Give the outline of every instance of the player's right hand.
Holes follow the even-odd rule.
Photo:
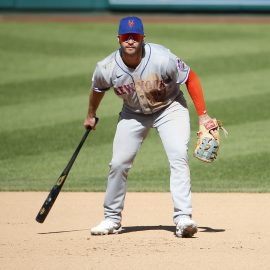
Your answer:
[[[97,119],[98,118],[94,117],[87,116],[84,122],[84,126],[86,129],[90,128],[94,130],[95,130],[95,127],[97,123]]]

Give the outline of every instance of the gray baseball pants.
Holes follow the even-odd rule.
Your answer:
[[[120,116],[115,135],[113,145],[113,152],[108,179],[104,203],[104,213],[105,219],[109,219],[117,223],[121,223],[121,213],[124,207],[124,203],[127,187],[127,182],[128,172],[131,167],[135,157],[143,141],[147,135],[150,128],[155,128],[159,134],[170,164],[170,189],[173,201],[174,209],[173,219],[175,224],[177,224],[181,215],[192,215],[191,195],[190,174],[188,163],[188,156],[187,152],[190,135],[190,122],[188,109],[184,107],[175,100],[170,106],[165,109],[151,115],[144,115],[122,111]],[[149,160],[149,166],[151,166],[151,160]]]

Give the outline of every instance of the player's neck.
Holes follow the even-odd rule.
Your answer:
[[[122,59],[126,66],[133,69],[137,69],[136,68],[141,62],[143,55],[143,47],[142,50],[141,50],[137,53],[132,55],[125,53],[122,51],[121,54]]]

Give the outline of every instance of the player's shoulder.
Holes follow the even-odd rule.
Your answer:
[[[103,59],[97,62],[97,67],[101,69],[109,70],[113,68],[115,64],[115,56],[118,51],[115,51]]]
[[[150,62],[158,66],[161,66],[162,68],[166,68],[170,60],[170,50],[167,48],[159,44],[151,43],[146,43],[145,46],[146,57],[149,57]]]
[[[146,43],[146,47],[148,45],[150,47],[151,51],[151,53],[156,54],[165,55],[163,56],[168,56],[170,52],[170,50],[164,46],[159,44],[151,43]]]

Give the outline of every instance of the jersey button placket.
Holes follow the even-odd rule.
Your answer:
[[[143,89],[143,81],[138,77],[140,76],[134,76],[135,82],[135,88],[139,101],[139,102],[144,113],[149,113],[151,112],[151,108],[150,110],[145,93]]]

